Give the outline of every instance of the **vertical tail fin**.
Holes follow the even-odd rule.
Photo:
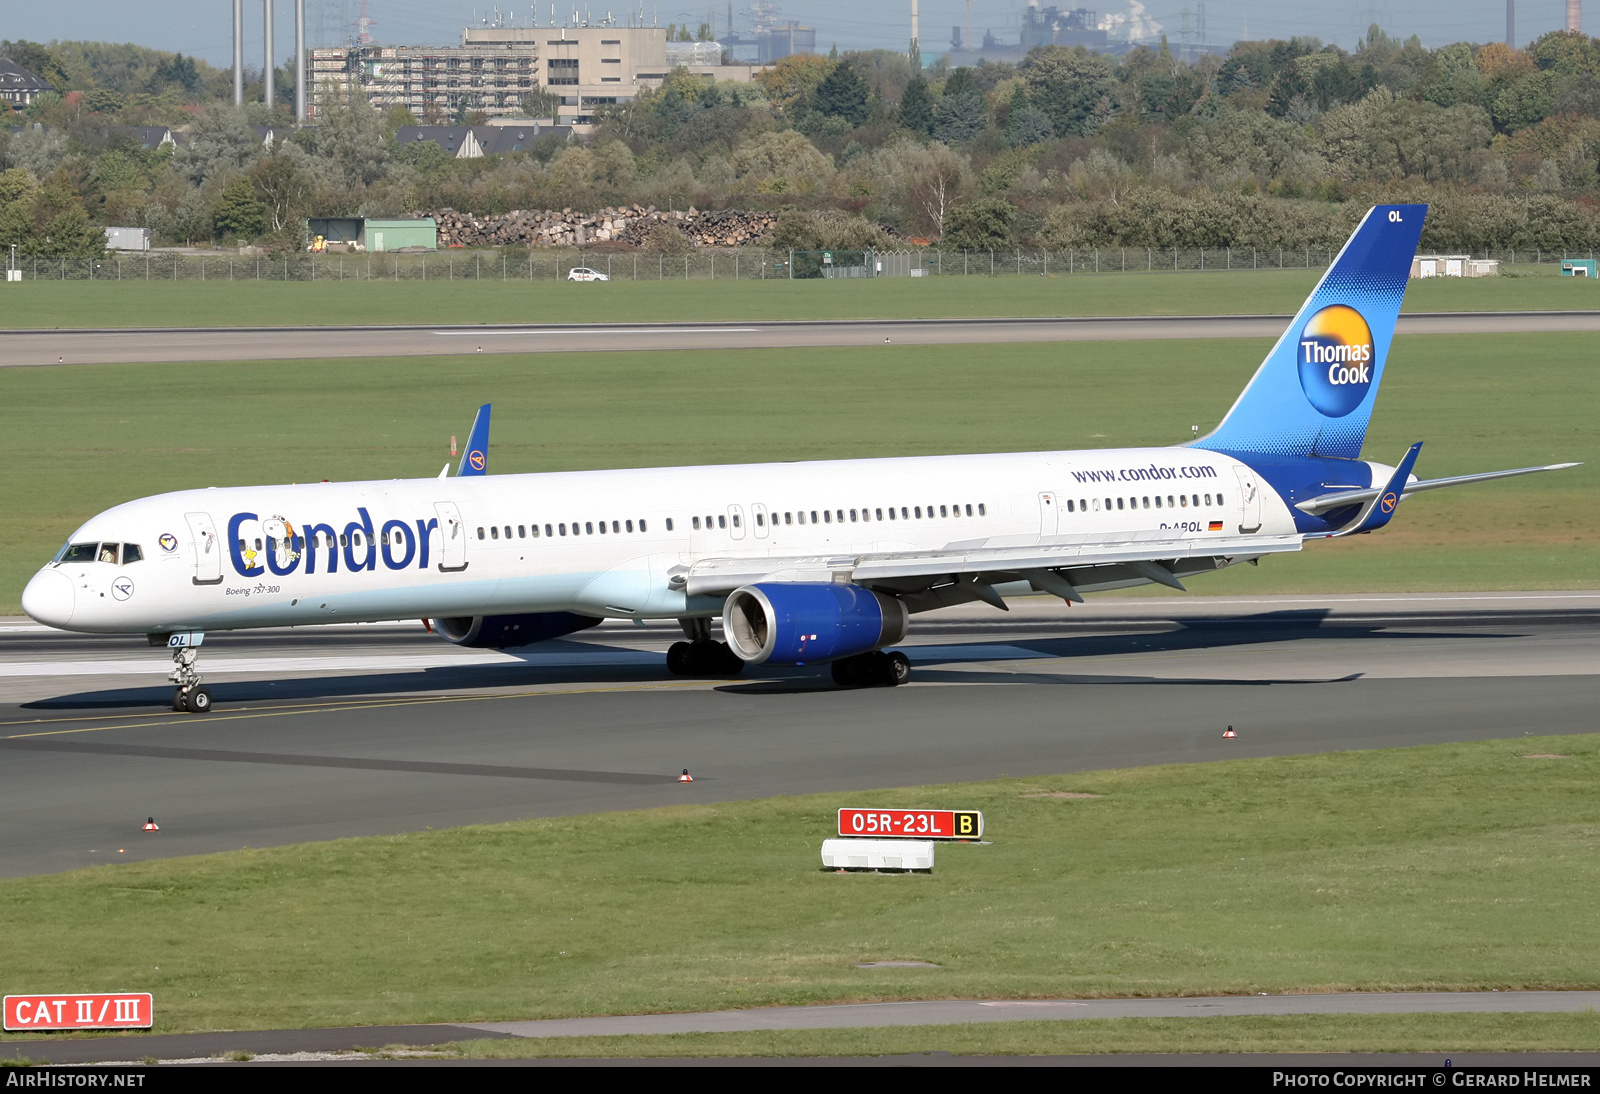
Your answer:
[[[473,423],[456,472],[457,476],[481,476],[487,474],[487,457],[491,410],[491,404],[485,404],[479,408]]]
[[[1371,208],[1216,430],[1191,445],[1206,449],[1294,456],[1359,457],[1427,209],[1427,205],[1382,205]]]

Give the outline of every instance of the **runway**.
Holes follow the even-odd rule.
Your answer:
[[[813,668],[758,672],[733,681],[686,681],[666,674],[661,655],[676,629],[612,624],[514,654],[457,649],[407,623],[209,635],[200,666],[218,701],[211,716],[171,714],[165,664],[139,637],[66,636],[19,620],[0,622],[1,876],[52,872],[90,864],[602,810],[1217,759],[1594,731],[1593,700],[1600,661],[1600,592],[1348,597],[1098,600],[1077,608],[1034,597],[1006,614],[970,607],[916,617],[907,651],[915,666],[913,683],[895,690],[838,690]],[[138,829],[153,814],[162,830],[151,836]],[[686,766],[697,781],[674,781]]]
[[[0,330],[0,367],[70,364],[433,356],[475,353],[518,354],[554,352],[752,349],[884,345],[991,345],[1000,343],[1218,338],[1278,338],[1292,317],[1284,315],[862,320],[683,324],[404,326]],[[1600,332],[1600,311],[1552,312],[1409,313],[1400,317],[1397,331],[1400,335],[1577,332]]]

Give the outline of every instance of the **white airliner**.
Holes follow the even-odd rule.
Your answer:
[[[1185,446],[487,476],[489,407],[481,408],[456,476],[408,480],[218,488],[164,494],[119,505],[88,520],[27,586],[21,603],[30,617],[49,626],[92,633],[141,633],[173,651],[174,708],[204,713],[212,704],[194,664],[208,631],[420,618],[447,641],[473,647],[514,648],[581,630],[606,618],[679,619],[687,638],[667,653],[667,668],[682,675],[733,675],[747,664],[828,664],[841,685],[901,684],[910,676],[907,658],[895,651],[915,613],[976,600],[1005,609],[1005,596],[1045,594],[1076,601],[1085,593],[1157,582],[1179,590],[1190,576],[1300,548],[1306,540],[1373,531],[1387,523],[1403,496],[1433,488],[1571,466],[1563,464],[1419,482],[1411,473],[1420,443],[1392,467],[1359,458],[1427,206],[1397,205],[1371,209],[1215,432]],[[710,621],[721,616],[724,641],[713,641]]]

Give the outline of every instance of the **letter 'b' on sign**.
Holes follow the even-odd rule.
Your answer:
[[[29,1031],[63,1029],[149,1029],[153,1023],[153,996],[149,993],[112,993],[5,996],[3,1006],[3,1028],[7,1031]]]

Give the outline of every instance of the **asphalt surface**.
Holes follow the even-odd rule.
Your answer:
[[[623,808],[1267,755],[1594,731],[1593,703],[1600,661],[1600,592],[1389,597],[1103,600],[1072,608],[1039,597],[1004,615],[982,606],[916,617],[911,638],[914,681],[901,689],[839,690],[817,669],[776,670],[729,681],[685,681],[666,674],[661,655],[674,630],[607,624],[575,640],[531,647],[520,656],[450,647],[413,624],[210,635],[199,663],[218,705],[207,717],[170,713],[166,663],[142,639],[66,635],[16,621],[0,627],[0,876],[45,873],[99,863]],[[146,816],[157,817],[159,833],[141,832]],[[686,766],[697,781],[675,782]]]
[[[544,1039],[572,1037],[957,1025],[1098,1019],[1438,1013],[1578,1013],[1600,1007],[1600,992],[1530,992],[1343,993],[1298,995],[1059,1000],[961,1000],[750,1009],[713,1012],[598,1017],[517,1022],[239,1031],[84,1038],[31,1039],[0,1042],[0,1057],[64,1064],[219,1058],[237,1052],[280,1055],[339,1052],[395,1046],[427,1047],[480,1039]],[[1365,1054],[1221,1054],[1205,1059],[1213,1063],[1324,1067],[1336,1064],[1440,1066],[1448,1057],[1455,1066],[1597,1066],[1600,1053],[1549,1053],[1407,1054],[1400,1056]],[[1141,1056],[1022,1058],[1087,1063],[1155,1063],[1193,1058],[1146,1054]],[[979,1059],[935,1054],[947,1062]],[[913,1057],[888,1057],[879,1059],[922,1062]]]
[[[871,320],[682,324],[281,327],[256,328],[0,330],[0,366],[41,366],[65,364],[416,356],[491,353],[755,349],[895,344],[926,345],[1205,338],[1277,338],[1292,317],[1285,315]],[[1600,331],[1600,311],[1481,313],[1410,313],[1399,318],[1399,334],[1459,334]]]

